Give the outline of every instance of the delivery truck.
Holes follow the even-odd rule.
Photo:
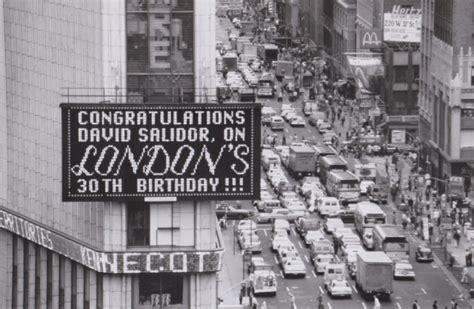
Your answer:
[[[309,146],[290,146],[289,153],[288,170],[291,176],[292,176],[296,179],[300,179],[305,176],[312,176],[316,168],[315,156],[315,152],[313,148]]]
[[[356,274],[356,286],[363,297],[372,300],[374,295],[381,299],[389,299],[392,292],[393,294],[393,262],[387,255],[385,252],[377,251],[359,251],[357,255],[356,265],[357,269]]]
[[[259,56],[265,63],[270,64],[278,59],[278,55],[279,51],[277,46],[274,44],[260,44],[258,47],[258,54]]]

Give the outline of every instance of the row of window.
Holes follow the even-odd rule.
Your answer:
[[[42,260],[41,253],[42,248],[38,245],[30,246],[30,242],[16,236],[12,236],[12,249],[11,256],[13,265],[12,270],[12,279],[11,302],[12,308],[17,309],[22,302],[22,308],[43,308],[41,301],[41,292],[42,288],[40,279],[46,277],[46,308],[58,307],[60,309],[65,307],[66,291],[65,287],[70,285],[68,299],[71,299],[71,309],[83,308],[86,309],[91,308],[91,295],[90,290],[91,284],[90,280],[91,270],[71,261],[70,282],[66,282],[66,268],[65,270],[66,258],[58,254],[58,268],[56,273],[53,264],[53,251],[47,250],[46,256],[46,274],[42,273],[42,269],[41,264]],[[101,274],[97,273],[96,280],[96,303],[94,308],[100,309],[103,308],[103,278]],[[34,282],[34,303],[30,303],[30,282],[32,278]],[[83,293],[78,294],[78,270],[83,274],[82,286],[80,289]],[[23,285],[21,294],[18,290],[18,284],[20,276],[19,269],[23,269],[22,276]],[[54,292],[53,278],[55,274],[59,275],[58,290]],[[57,304],[52,304],[55,300],[54,295],[58,295]],[[34,268],[31,264],[31,256],[34,256]],[[21,257],[19,252],[22,249],[23,253]],[[29,270],[34,269],[32,274]],[[34,252],[31,252],[32,248],[34,248]]]

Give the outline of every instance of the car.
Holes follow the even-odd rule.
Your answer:
[[[434,258],[433,259],[433,254],[432,250],[428,247],[421,245],[419,246],[418,246],[415,253],[415,257],[417,262],[433,262]]]
[[[306,275],[306,268],[303,261],[298,257],[288,258],[282,265],[282,269],[283,275],[286,279],[288,276],[292,276],[305,277]]]
[[[341,219],[344,223],[354,223],[355,221],[355,216],[354,218],[355,212],[355,211],[351,209],[345,208],[341,209],[340,209],[333,213],[327,216],[329,218],[337,218]]]
[[[288,221],[283,219],[275,219],[272,225],[272,230],[273,232],[277,230],[283,230],[290,234],[290,225]]]
[[[262,250],[262,244],[259,237],[256,233],[252,233],[242,232],[241,233],[240,237],[238,237],[238,243],[241,249],[250,251],[253,253],[260,253]]]
[[[333,263],[336,262],[335,256],[332,254],[318,254],[312,259],[316,274],[321,274],[325,272],[326,267],[329,263]]]
[[[257,222],[260,223],[269,223],[277,219],[284,219],[289,221],[290,222],[294,222],[300,215],[297,214],[290,210],[286,209],[272,209],[272,211],[270,212],[259,213],[256,218]]]
[[[277,255],[278,262],[281,266],[282,265],[286,262],[285,261],[294,257],[296,257],[300,258],[300,256],[297,250],[293,250],[279,249]]]
[[[375,184],[374,181],[370,180],[362,180],[360,183],[360,194],[362,195],[366,195],[369,187]]]
[[[372,249],[374,248],[373,229],[374,228],[365,228],[362,234],[362,242],[364,246],[368,249]]]
[[[292,191],[285,191],[287,192],[282,192],[279,197],[279,199],[283,206],[285,203],[286,200],[287,202],[291,200],[298,200],[298,196],[297,196],[296,192]]]
[[[272,236],[272,242],[271,249],[274,251],[276,251],[282,243],[291,243],[290,239],[288,237],[288,233],[287,235],[286,231],[278,230],[280,231],[275,231],[275,232]]]
[[[227,219],[235,219],[240,220],[248,218],[254,216],[254,212],[253,210],[243,209],[238,209],[231,205],[227,204],[223,203],[225,204],[217,204],[216,207],[216,215],[218,219],[222,218],[222,217],[226,216]]]
[[[338,227],[334,230],[333,234],[335,237],[340,238],[344,237],[346,235],[355,235],[351,228],[347,227]]]
[[[300,116],[293,116],[289,121],[290,126],[297,127],[305,127],[306,124],[304,119]]]
[[[292,251],[293,252],[297,252],[297,250],[294,244],[288,238],[288,241],[283,241],[278,244],[277,245],[275,249],[277,252],[281,252],[284,251],[288,252]]]
[[[254,294],[256,295],[263,294],[276,295],[277,291],[277,279],[272,266],[268,264],[264,261],[263,257],[255,256],[251,258],[251,263],[249,267],[251,274],[249,278],[252,288]]]
[[[247,219],[239,221],[239,222],[237,226],[237,232],[241,231],[242,230],[255,230],[257,229],[257,225],[254,221]]]
[[[327,123],[328,122],[325,122],[321,123],[318,127],[318,132],[321,134],[323,134],[328,131],[332,130],[332,128],[331,124]]]
[[[346,260],[351,258],[348,257],[353,257],[354,259],[350,261],[355,263],[356,255],[359,252],[366,251],[363,246],[359,243],[360,244],[349,244],[341,247],[341,249],[342,255],[346,257]]]
[[[338,218],[327,218],[324,223],[323,226],[324,231],[329,234],[332,234],[335,230],[336,228],[340,227],[344,227],[344,224],[342,220]]]
[[[394,264],[393,277],[396,279],[412,279],[414,280],[416,276],[412,265],[407,261],[402,261],[404,262],[397,262]]]
[[[367,196],[369,200],[369,201],[377,203],[387,203],[388,195],[388,189],[376,184],[373,185],[367,188]]]
[[[349,284],[346,279],[333,279],[335,280],[330,280],[326,287],[329,296],[334,297],[346,297],[351,298],[352,296],[352,290]]]
[[[326,240],[326,239],[322,233],[318,230],[310,230],[305,233],[303,237],[304,237],[305,244],[308,246],[315,241],[322,241]]]
[[[296,113],[297,112],[290,112],[292,111],[285,113],[284,116],[281,116],[288,122],[290,122],[291,119],[295,117],[298,117]]]

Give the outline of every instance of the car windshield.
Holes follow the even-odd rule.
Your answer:
[[[335,287],[349,287],[348,283],[345,281],[333,281],[333,282],[332,286]]]
[[[413,268],[411,264],[410,264],[401,263],[397,264],[396,268],[399,269],[408,270],[412,270]]]

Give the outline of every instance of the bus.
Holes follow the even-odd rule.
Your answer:
[[[376,224],[386,224],[386,215],[378,205],[374,203],[365,201],[357,203],[354,216],[355,223],[355,227],[357,231],[360,235],[364,235],[364,231],[367,229],[373,229]]]
[[[393,261],[408,260],[410,252],[410,247],[406,237],[395,225],[384,225],[376,224],[373,230],[373,242],[375,251],[384,251]]]
[[[343,171],[347,170],[348,166],[346,161],[341,157],[337,156],[325,156],[320,158],[319,163],[319,176],[322,183],[326,185],[327,178],[330,171],[337,170],[343,170]]]
[[[266,97],[273,98],[275,89],[274,86],[274,77],[272,74],[268,73],[263,73],[261,77],[260,77],[258,81],[257,92],[257,97]]]
[[[334,170],[329,172],[327,176],[326,187],[328,194],[337,198],[343,203],[357,202],[359,201],[360,193],[359,181],[358,177],[354,174],[348,171],[338,170]]]

